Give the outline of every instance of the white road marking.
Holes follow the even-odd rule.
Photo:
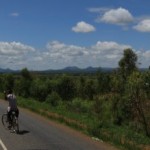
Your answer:
[[[3,150],[7,150],[6,146],[4,144],[0,138],[0,145],[2,146]]]

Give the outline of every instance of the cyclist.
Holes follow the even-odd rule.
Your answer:
[[[16,113],[16,117],[20,116],[19,115],[19,111],[17,107],[16,97],[15,94],[14,95],[12,90],[8,90],[7,101],[8,99],[9,104],[7,110],[7,117],[10,125],[11,123],[11,115],[12,111],[15,111]],[[10,126],[9,124],[8,129]]]

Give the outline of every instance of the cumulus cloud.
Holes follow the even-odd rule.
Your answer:
[[[69,45],[59,41],[52,41],[47,44],[45,49],[41,50],[35,49],[33,47],[17,42],[10,42],[12,43],[4,42],[0,42],[0,67],[4,68],[19,69],[26,67],[33,70],[37,70],[54,69],[63,68],[67,66],[77,66],[82,68],[90,66],[100,67],[118,67],[118,61],[122,58],[124,49],[128,48],[135,49],[131,47],[133,46],[118,43],[113,41],[99,41],[93,45],[86,47],[74,45]],[[148,67],[150,64],[150,50],[140,51],[134,50],[134,52],[138,54],[138,58],[140,58],[140,61],[142,65],[142,67]]]
[[[78,46],[74,45],[68,45],[64,43],[57,41],[52,41],[47,44],[47,50],[40,55],[43,59],[43,61],[49,63],[51,68],[55,66],[57,68],[62,68],[66,66],[75,66],[84,67],[91,66],[114,67],[118,67],[118,63],[121,58],[122,58],[124,49],[130,48],[134,50],[134,52],[138,54],[139,56],[142,61],[141,60],[142,65],[146,67],[149,65],[148,62],[150,59],[150,51],[144,51],[146,52],[140,51],[137,51],[133,49],[131,45],[127,45],[118,43],[113,41],[99,41],[95,44],[91,46],[87,47]],[[140,52],[139,55],[138,52],[139,52]]]
[[[86,33],[95,31],[95,27],[83,21],[79,22],[75,25],[77,26],[72,27],[72,31],[77,32]]]
[[[29,51],[34,51],[36,50],[32,47],[27,45],[22,44],[19,42],[0,42],[0,55],[11,55],[9,56],[15,55],[13,56],[23,54]]]
[[[26,58],[29,53],[35,52],[35,49],[33,47],[23,44],[19,42],[0,42],[0,67],[9,68],[14,68],[14,69],[18,68],[19,65],[23,63],[23,65],[25,65],[27,58],[26,60],[25,56]],[[30,54],[29,58],[32,57]]]
[[[133,17],[131,13],[126,9],[120,7],[120,8],[115,9],[111,9],[106,11],[105,12],[101,17],[97,19],[97,21],[101,21],[107,23],[119,25],[126,25],[131,22],[133,21]]]
[[[97,45],[92,46],[92,48],[101,52],[105,51],[105,52],[117,50],[118,51],[124,50],[125,48],[129,48],[132,46],[128,45],[118,44],[118,43],[111,41],[105,41],[103,42],[99,41],[95,44]]]
[[[133,27],[135,30],[142,32],[150,32],[150,19],[145,19],[141,21],[140,21],[137,25]]]
[[[60,58],[63,59],[65,59],[65,61],[69,59],[69,60],[74,58],[75,57],[80,57],[86,54],[86,49],[83,47],[81,47],[73,45],[67,45],[58,41],[51,41],[53,42],[49,42],[47,45],[48,52],[45,52],[45,55],[47,55],[54,59],[58,59],[58,62]]]
[[[93,66],[103,66],[107,67],[114,66],[112,67],[117,66],[118,61],[121,57],[125,48],[132,48],[130,47],[132,46],[128,45],[119,44],[115,42],[104,42],[98,41],[95,45],[88,47],[84,47],[72,45],[67,45],[58,41],[52,41],[47,44],[47,51],[43,53],[44,60],[50,59],[51,60],[55,61],[55,62],[65,66],[71,65],[75,66],[74,65],[82,67]]]
[[[15,12],[14,12],[9,15],[13,17],[18,17],[19,15],[19,13]]]
[[[131,48],[131,46],[129,45],[119,44],[115,42],[111,41],[107,41],[101,42],[103,41],[98,41],[95,45],[91,47],[92,51],[91,54],[93,57],[94,58],[99,61],[99,62],[102,66],[109,67],[109,66],[116,67],[118,65],[118,61],[119,61],[123,54],[123,50],[127,48]]]

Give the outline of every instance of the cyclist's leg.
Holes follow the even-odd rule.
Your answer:
[[[17,119],[19,116],[19,111],[18,107],[15,111]]]
[[[12,125],[11,113],[11,109],[8,113],[7,111],[8,124],[9,122],[8,127],[10,129]]]
[[[11,111],[9,106],[7,109],[7,119],[10,124],[11,118]]]

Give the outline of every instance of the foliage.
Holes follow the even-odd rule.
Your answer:
[[[85,100],[78,98],[73,99],[70,103],[69,101],[68,108],[69,110],[74,112],[81,113],[91,113],[91,109],[93,104],[91,101]]]
[[[11,74],[6,74],[8,75],[4,76],[3,82],[5,83],[2,83],[2,84],[4,88],[4,90],[7,90],[15,88],[14,87],[14,76]]]
[[[130,104],[129,106],[131,111],[130,111],[132,115],[132,120],[133,120],[139,124],[141,123],[147,136],[150,136],[150,130],[148,126],[148,120],[146,118],[146,114],[144,112],[145,106],[145,102],[147,99],[147,95],[144,89],[145,89],[145,84],[142,76],[140,72],[133,72],[130,76],[127,83],[127,88],[128,102]]]
[[[22,77],[29,80],[32,79],[31,75],[27,68],[23,68],[21,71],[21,73]]]
[[[109,93],[111,94],[106,94],[101,96],[97,96],[95,99],[93,107],[95,108],[93,109],[100,121],[102,126],[107,126],[109,124],[114,124],[121,125],[125,116],[122,111],[121,108],[122,99],[121,99],[120,95],[113,93]]]
[[[85,83],[84,88],[83,86],[84,98],[86,99],[93,100],[94,96],[96,93],[97,85],[95,81],[91,79],[88,79]]]
[[[65,100],[72,100],[70,99],[74,98],[76,91],[75,87],[75,83],[73,77],[69,76],[71,77],[64,75],[59,79],[58,92],[64,101]]]
[[[33,97],[42,102],[44,102],[45,101],[48,94],[49,94],[47,90],[47,84],[44,84],[46,83],[41,80],[37,78],[38,79],[35,79],[32,83],[31,89],[31,93],[32,97]]]
[[[109,92],[111,87],[110,88],[111,84],[110,79],[110,74],[104,73],[99,73],[97,74],[97,78],[98,88],[97,86],[98,91],[97,92],[102,94],[107,93]]]
[[[58,95],[59,94],[53,91],[50,95],[48,95],[45,102],[55,107],[56,106],[58,106],[61,101],[61,97]]]
[[[31,77],[30,73],[27,68],[24,68],[23,70],[22,68],[21,75],[22,76],[19,81],[17,80],[15,80],[15,87],[14,88],[17,93],[21,96],[26,97],[30,97],[30,89],[32,81],[32,77]]]
[[[124,52],[123,56],[121,60],[119,62],[120,71],[124,79],[128,78],[126,77],[128,76],[135,70],[137,69],[137,65],[136,67],[137,63],[137,56],[133,51],[132,49],[125,49]]]

